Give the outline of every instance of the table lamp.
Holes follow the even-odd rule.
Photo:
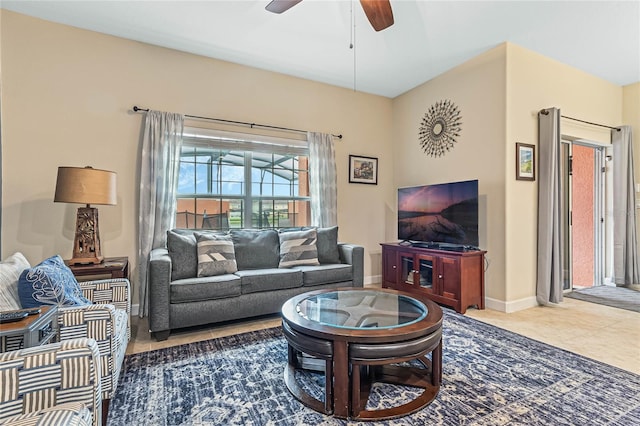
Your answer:
[[[87,167],[59,167],[58,170],[54,202],[86,204],[86,207],[78,207],[77,215],[73,254],[69,264],[100,264],[104,259],[101,250],[98,221],[98,209],[90,206],[91,204],[116,205],[116,173],[110,171],[95,169],[87,165]]]

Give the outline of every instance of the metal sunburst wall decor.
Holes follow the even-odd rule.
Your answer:
[[[423,118],[419,130],[419,143],[425,153],[430,156],[439,157],[443,155],[453,147],[460,134],[462,121],[460,112],[457,106],[449,100],[443,100],[437,102],[428,109]]]

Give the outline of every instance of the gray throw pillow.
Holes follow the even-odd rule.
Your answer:
[[[338,226],[334,226],[327,228],[317,228],[317,243],[318,259],[321,264],[334,264],[341,263],[338,248]]]
[[[239,270],[260,269],[277,268],[279,263],[279,242],[277,230],[262,230],[232,229],[230,232],[234,244],[237,266]]]
[[[167,248],[171,259],[172,267],[171,280],[190,278],[197,277],[198,263],[196,241],[195,237],[192,232],[188,233],[179,233],[174,230],[169,230],[167,233]]]
[[[303,265],[319,265],[318,254],[316,243],[317,239],[317,233],[315,229],[303,231],[284,232],[279,234],[280,248],[280,257],[279,268],[288,268]]]
[[[224,236],[220,235],[195,233],[195,237],[197,242],[198,264],[197,277],[221,275],[234,273],[238,270],[235,257],[234,245],[230,236]]]

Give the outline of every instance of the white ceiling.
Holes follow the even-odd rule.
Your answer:
[[[437,1],[391,0],[395,23],[392,27],[377,33],[370,26],[358,1],[305,0],[279,16],[264,10],[269,0],[254,1],[18,1],[0,0],[2,8],[64,24],[251,66],[383,96],[395,97],[487,50],[508,41],[577,68],[621,86],[640,81],[640,0],[626,1]],[[349,48],[355,33],[355,48]]]

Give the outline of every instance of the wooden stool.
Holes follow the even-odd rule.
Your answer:
[[[431,402],[437,394],[440,386],[442,374],[442,329],[440,328],[430,334],[413,340],[383,344],[363,344],[353,343],[349,345],[349,361],[351,365],[352,418],[366,420],[395,418],[415,412]],[[377,410],[365,410],[371,386],[375,381],[406,386],[413,386],[424,389],[421,395],[409,402],[402,405],[390,408]],[[424,365],[426,369],[415,367],[395,366],[387,365],[413,360],[417,359]],[[363,383],[360,378],[363,371],[367,373],[368,379]],[[430,361],[426,356],[430,351],[433,354]],[[374,368],[369,366],[378,366]]]
[[[307,335],[301,334],[291,328],[287,323],[283,322],[282,327],[283,333],[288,343],[288,364],[285,370],[284,377],[287,387],[292,394],[304,404],[315,410],[323,413],[329,415],[333,413],[333,345],[331,341],[314,338]],[[298,385],[295,379],[295,370],[301,367],[298,357],[299,353],[309,355],[317,359],[324,360],[324,365],[316,369],[324,370],[325,376],[325,399],[324,403],[310,395]],[[308,357],[304,360],[310,360]]]

